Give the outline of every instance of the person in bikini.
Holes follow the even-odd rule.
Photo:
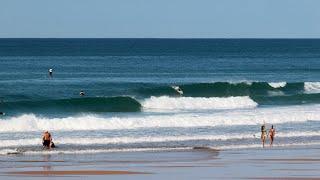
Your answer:
[[[267,132],[265,126],[265,125],[264,123],[261,127],[261,139],[263,147],[264,148],[265,147],[265,143],[267,136]]]
[[[275,130],[272,124],[270,131],[269,129],[270,146],[274,145],[273,144],[275,134]]]
[[[52,143],[52,138],[51,134],[47,131],[45,131],[42,138],[43,142],[43,147],[49,149],[51,149]]]

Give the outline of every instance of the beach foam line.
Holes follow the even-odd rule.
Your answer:
[[[75,150],[56,150],[56,149],[49,151],[29,151],[21,152],[21,154],[31,155],[48,154],[89,154],[108,153],[127,152],[150,152],[169,151],[180,151],[191,150],[194,148],[192,147],[184,147],[178,148],[180,147],[174,148],[169,148],[163,147],[161,148],[137,148],[117,149],[95,149],[79,150],[73,149]],[[0,153],[1,155],[1,150]],[[5,155],[7,154],[2,154]]]
[[[142,105],[145,110],[151,109],[174,110],[191,110],[198,109],[196,110],[207,109],[226,109],[247,108],[253,108],[259,105],[247,96],[231,97],[212,97],[208,98],[200,97],[170,97],[166,96],[156,97],[151,96],[153,97],[147,99],[142,102]]]
[[[262,148],[262,144],[261,144],[255,143],[257,144],[241,145],[233,145],[217,146],[213,146],[209,148],[220,150],[228,150],[245,149],[253,149]],[[284,147],[292,147],[309,146],[319,146],[320,144],[320,142],[308,142],[306,143],[290,143],[276,144],[278,143],[273,144],[274,149],[275,148]],[[266,149],[270,148],[269,147],[268,143],[267,145],[266,143]]]
[[[94,145],[121,144],[147,143],[175,142],[190,141],[201,141],[199,140],[218,141],[236,140],[247,139],[253,139],[260,138],[260,133],[252,134],[244,133],[242,134],[220,135],[200,135],[178,136],[162,136],[158,137],[158,136],[153,137],[149,136],[139,137],[131,137],[127,136],[123,137],[101,138],[67,138],[69,137],[64,138],[62,137],[54,139],[54,141],[57,146],[62,145]],[[35,146],[41,146],[41,138],[33,138],[31,139],[5,140],[1,141],[0,147],[14,147]],[[286,138],[303,137],[307,137],[320,136],[320,131],[309,131],[305,132],[277,132],[276,138]]]
[[[29,155],[47,155],[52,154],[50,155],[57,154],[88,154],[111,153],[134,152],[157,152],[180,151],[200,150],[204,149],[221,150],[254,149],[258,149],[262,148],[262,147],[261,143],[256,143],[252,144],[248,144],[226,145],[216,146],[202,147],[204,148],[198,147],[171,147],[149,148],[133,148],[111,149],[87,149],[83,150],[79,149],[79,150],[75,149],[71,150],[62,150],[54,149],[50,151],[36,150],[35,151],[29,150],[25,151],[21,151],[17,149],[4,149],[0,150],[0,155],[20,154]],[[320,142],[303,142],[299,143],[286,143],[280,144],[276,143],[272,146],[275,148],[296,147],[305,146],[303,147],[314,146],[319,146]],[[266,149],[270,148],[268,147],[268,145]]]
[[[7,174],[18,175],[32,175],[30,176],[39,175],[51,175],[49,176],[56,175],[60,175],[58,176],[65,175],[120,175],[139,174],[151,174],[149,173],[143,172],[125,171],[118,171],[96,170],[81,170],[63,171],[56,171],[51,170],[49,171],[21,171],[7,172]]]
[[[51,118],[39,117],[32,114],[26,114],[21,116],[13,117],[0,121],[0,132],[19,132],[42,131],[46,130],[53,131],[93,130],[113,130],[150,128],[181,127],[206,127],[225,126],[248,125],[259,125],[264,122],[268,122],[270,124],[278,124],[292,122],[305,122],[311,120],[316,121],[320,121],[320,105],[304,105],[302,106],[274,107],[253,109],[245,109],[229,111],[228,112],[222,111],[209,114],[186,113],[182,114],[164,115],[159,115],[124,117],[104,117],[93,115],[87,115],[63,118]]]

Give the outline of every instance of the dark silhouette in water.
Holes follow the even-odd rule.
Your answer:
[[[51,77],[52,79],[53,75],[53,69],[51,67],[48,71],[49,73],[49,77]]]
[[[80,96],[84,96],[85,94],[83,90],[81,90],[79,94]]]

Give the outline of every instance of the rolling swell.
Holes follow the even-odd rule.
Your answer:
[[[257,96],[251,97],[252,99],[260,105],[292,105],[311,104],[315,104],[320,103],[320,94],[295,94],[297,95],[279,96]]]
[[[97,97],[79,98],[61,99],[53,100],[31,101],[2,102],[1,107],[5,112],[15,112],[24,113],[28,112],[33,113],[42,112],[46,113],[57,112],[113,112],[136,112],[141,110],[141,104],[133,98],[125,96],[120,96],[116,97]]]
[[[248,96],[265,95],[269,95],[271,91],[278,92],[282,92],[286,94],[290,94],[303,93],[305,89],[305,82],[291,83],[287,83],[282,87],[273,87],[267,82],[254,82],[250,83],[244,82],[239,83],[219,82],[213,83],[199,83],[179,85],[179,86],[184,92],[183,96],[194,97],[218,97],[241,96]],[[154,96],[178,96],[177,92],[169,85],[165,86],[142,88],[137,91],[140,95],[147,97]]]

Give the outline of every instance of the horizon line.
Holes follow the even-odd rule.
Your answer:
[[[226,40],[231,39],[229,40],[236,39],[240,39],[238,40],[244,39],[248,39],[248,40],[252,39],[269,40],[278,40],[276,39],[283,40],[287,40],[285,39],[291,40],[289,39],[296,40],[294,39],[300,40],[298,39],[305,40],[309,40],[307,39],[313,40],[320,39],[320,37],[315,38],[311,38],[289,37],[279,38],[281,37],[272,37],[268,38],[262,37],[256,37],[252,38],[248,37],[242,38],[244,37],[236,38],[211,38],[213,37],[207,38],[180,38],[162,37],[149,37],[145,38],[137,37],[0,37],[0,39],[173,39],[180,40],[178,39],[184,40],[188,40],[188,39],[192,40],[193,39],[195,40],[200,39],[198,40],[205,39],[213,39],[211,40],[217,39]]]

